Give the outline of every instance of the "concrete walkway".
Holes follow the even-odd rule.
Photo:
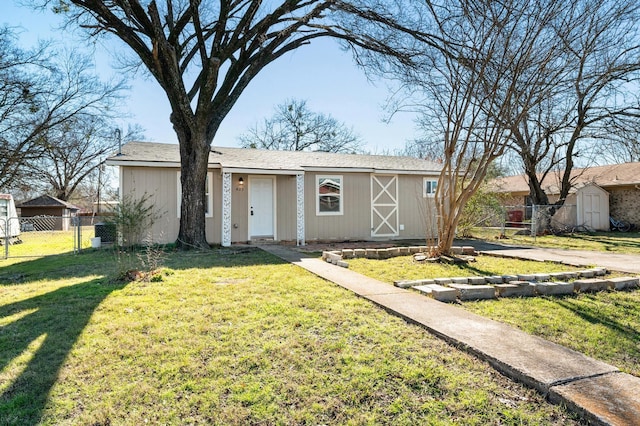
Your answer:
[[[523,332],[505,324],[476,315],[454,305],[439,302],[409,290],[404,290],[357,273],[302,254],[284,246],[269,245],[260,247],[266,251],[347,289],[375,303],[390,312],[425,328],[432,333],[456,346],[465,350],[488,362],[501,373],[536,389],[548,397],[551,402],[565,405],[571,410],[579,413],[592,424],[603,425],[640,425],[640,378],[621,372],[615,367],[588,357],[580,353]]]
[[[604,267],[609,270],[636,274],[640,274],[640,255],[575,250],[521,246],[515,246],[484,242],[475,241],[465,241],[465,245],[470,245],[475,247],[478,252],[490,255],[542,261],[552,261],[562,263],[573,266],[595,266]]]

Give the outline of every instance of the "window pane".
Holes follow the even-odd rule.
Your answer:
[[[319,178],[319,192],[321,195],[326,194],[333,194],[340,195],[340,189],[341,183],[339,178]]]
[[[320,212],[340,212],[340,198],[335,196],[325,195],[321,195],[319,199],[320,204],[319,207]]]

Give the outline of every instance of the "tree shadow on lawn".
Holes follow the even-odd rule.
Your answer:
[[[107,251],[84,251],[78,254],[69,253],[47,256],[6,265],[0,259],[0,286],[4,285],[27,284],[31,282],[42,280],[53,280],[78,278],[95,275],[107,275],[114,272],[116,266],[114,253]]]
[[[0,323],[9,322],[0,328],[0,370],[3,374],[0,378],[0,424],[36,424],[40,422],[49,394],[57,379],[59,371],[70,351],[87,324],[94,311],[106,297],[114,291],[123,288],[126,284],[103,284],[99,278],[78,284],[64,287],[51,292],[18,302],[0,306]],[[18,377],[10,377],[15,373]]]
[[[598,303],[592,303],[588,304],[577,300],[573,294],[572,296],[553,298],[554,302],[561,307],[572,312],[591,324],[602,325],[611,330],[615,335],[614,339],[618,342],[617,345],[624,349],[626,355],[636,360],[640,360],[640,330],[637,330],[628,323],[623,323],[618,319],[606,314],[603,310],[599,308]],[[615,301],[616,311],[629,311],[634,312],[638,310],[637,305],[632,301]],[[586,297],[597,298],[593,294]]]

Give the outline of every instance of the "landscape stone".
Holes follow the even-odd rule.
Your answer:
[[[410,254],[414,254],[419,253],[421,252],[420,247],[416,246],[410,246],[412,247],[408,247],[409,251]]]
[[[468,283],[474,285],[482,285],[487,284],[485,277],[469,277],[468,279]]]
[[[640,280],[638,278],[626,277],[616,277],[614,278],[610,278],[607,280],[610,284],[610,288],[617,290],[621,290],[637,288]]]
[[[409,247],[399,247],[398,250],[400,255],[409,255],[410,253]]]
[[[503,281],[504,283],[508,283],[509,282],[518,280],[518,276],[512,275],[502,275]]]
[[[350,265],[346,262],[342,260],[338,261],[337,261],[336,265],[344,268],[348,268],[349,266]]]
[[[574,291],[574,284],[565,282],[545,282],[541,283],[536,283],[535,288],[536,292],[541,295],[559,295],[572,294]]]
[[[572,272],[574,271],[570,272],[565,272],[566,280],[578,279],[579,275],[577,272]]]
[[[358,258],[362,258],[366,257],[366,250],[364,249],[355,249],[353,250],[354,254],[354,257]]]
[[[510,283],[503,284],[494,285],[499,297],[526,297],[535,295],[535,285],[528,283],[525,285]]]
[[[432,297],[436,300],[443,302],[454,302],[457,300],[458,292],[456,289],[437,285],[433,284],[432,287]]]
[[[400,280],[398,281],[394,281],[394,286],[401,288],[409,288],[413,286],[414,286],[414,281],[406,280]]]
[[[476,255],[476,252],[474,247],[472,246],[463,246],[462,249],[463,254],[468,255],[472,255],[470,256]]]
[[[555,272],[549,274],[551,279],[559,281],[563,281],[567,279],[567,274],[563,272]]]
[[[502,276],[486,276],[488,277],[484,277],[485,281],[489,284],[500,284],[504,282]]]
[[[596,278],[591,278],[587,279],[580,279],[573,282],[575,292],[590,292],[603,291],[609,289],[609,282],[610,281]]]
[[[550,279],[550,274],[540,273],[536,273],[535,275],[534,273],[535,281],[539,282],[543,282],[551,280]]]
[[[449,284],[448,286],[457,290],[458,290],[460,300],[469,300],[488,299],[492,299],[496,298],[496,292],[494,286],[483,285],[455,284]]]
[[[418,285],[420,286],[415,286],[412,288],[423,294],[431,296],[432,292],[433,289],[432,289],[431,285]]]
[[[343,259],[350,259],[354,257],[354,250],[352,249],[343,249],[342,251],[342,255]]]
[[[593,268],[594,271],[596,276],[603,276],[607,275],[608,272],[606,268],[598,267],[597,268]]]
[[[531,281],[535,280],[535,275],[533,274],[519,274],[518,273],[517,278],[519,281]]]
[[[369,259],[378,259],[378,250],[376,249],[365,249],[365,257]]]
[[[463,254],[463,252],[462,247],[457,246],[453,246],[452,248],[451,246],[451,253],[455,255],[459,255]]]
[[[595,277],[595,271],[593,270],[582,270],[577,272],[580,278],[591,278]]]
[[[424,285],[435,284],[435,280],[433,279],[420,279],[422,280],[417,280],[420,284]]]
[[[467,284],[469,283],[469,279],[466,277],[453,277],[452,279],[451,277],[451,282],[458,284]]]
[[[399,247],[396,247],[392,248],[388,248],[387,250],[390,257],[395,257],[400,255],[400,249]]]
[[[390,254],[389,250],[385,248],[381,249],[377,249],[377,253],[378,259],[387,259],[391,257]]]
[[[452,283],[452,280],[449,278],[435,278],[434,280],[435,284],[443,285]]]

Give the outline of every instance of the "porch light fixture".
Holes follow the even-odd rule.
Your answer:
[[[243,177],[239,177],[238,182],[240,186],[244,185],[244,181]]]

